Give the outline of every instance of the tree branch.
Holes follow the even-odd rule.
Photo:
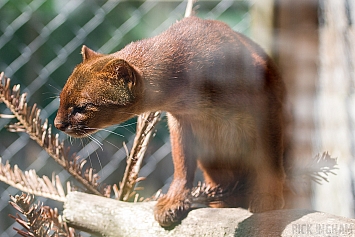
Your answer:
[[[35,170],[23,171],[19,169],[17,165],[11,167],[9,163],[3,164],[0,156],[0,181],[1,181],[24,192],[27,192],[36,195],[52,199],[61,202],[65,202],[65,194],[64,189],[61,183],[58,175],[52,177],[52,180],[45,176],[40,177],[37,175]],[[71,190],[69,181],[67,183],[67,190]]]
[[[174,228],[169,230],[163,228],[154,220],[153,211],[156,202],[129,203],[83,193],[77,192],[72,192],[67,195],[67,200],[64,206],[65,210],[63,216],[70,226],[80,229],[102,236],[204,236],[309,236],[313,234],[324,235],[352,236],[355,231],[355,220],[345,218],[309,210],[279,210],[256,214],[253,214],[244,209],[238,208],[222,208],[218,209],[208,208],[204,208],[192,210],[182,222]]]
[[[157,111],[158,112],[148,112],[144,113],[138,117],[137,124],[137,129],[135,138],[133,146],[129,156],[127,160],[127,164],[126,168],[120,187],[119,195],[118,199],[120,200],[127,201],[131,194],[138,179],[138,174],[141,167],[142,162],[150,140],[153,134],[154,128],[160,118],[161,112]]]

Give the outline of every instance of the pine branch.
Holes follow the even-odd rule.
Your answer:
[[[76,234],[74,228],[69,228],[60,215],[58,215],[58,210],[43,205],[42,203],[34,204],[34,196],[23,193],[21,196],[17,195],[15,197],[11,196],[10,204],[19,212],[26,218],[24,220],[18,213],[15,218],[15,216],[9,215],[14,219],[21,225],[25,228],[26,231],[21,230],[14,228],[21,236],[30,237],[46,237],[50,236],[57,237],[61,236],[66,237],[70,237],[81,236]]]
[[[30,193],[34,195],[40,196],[54,200],[62,202],[66,201],[64,189],[60,181],[59,176],[53,176],[51,181],[47,176],[42,176],[42,178],[37,175],[35,170],[31,170],[24,172],[19,169],[17,165],[12,168],[8,162],[5,164],[2,163],[1,156],[0,158],[0,181],[8,184],[20,190],[20,191]],[[67,191],[71,191],[70,184],[68,181],[67,186]]]
[[[301,191],[303,185],[309,180],[321,185],[323,181],[328,182],[328,176],[331,174],[336,176],[335,170],[337,170],[337,158],[332,158],[328,152],[323,152],[322,154],[318,154],[307,162],[303,162],[294,167],[291,167],[286,171],[287,175],[287,185],[293,192],[297,193]]]
[[[126,169],[120,186],[120,190],[119,195],[117,199],[127,201],[132,195],[135,184],[139,181],[138,174],[149,142],[151,138],[156,124],[160,118],[161,112],[148,112],[143,114],[138,117],[137,124],[137,129],[136,134],[131,152],[128,158],[127,163]]]
[[[52,128],[47,119],[43,124],[40,118],[40,111],[35,103],[32,107],[28,105],[26,99],[26,93],[20,94],[20,85],[15,85],[12,90],[10,87],[10,79],[5,76],[3,72],[0,75],[0,102],[3,102],[10,110],[19,122],[9,126],[9,130],[13,132],[25,132],[35,141],[59,164],[66,170],[90,192],[97,195],[102,195],[100,191],[98,191],[99,185],[98,181],[99,177],[96,173],[94,173],[92,168],[89,168],[83,171],[83,167],[85,162],[75,155],[69,156],[69,148],[64,147],[64,142],[59,140],[59,134],[52,134]]]
[[[332,158],[328,152],[323,152],[322,154],[318,154],[312,159],[308,165],[308,167],[311,167],[310,172],[310,176],[313,181],[319,184],[323,181],[329,182],[327,177],[330,174],[336,175],[337,174],[333,171],[337,169],[337,158]]]

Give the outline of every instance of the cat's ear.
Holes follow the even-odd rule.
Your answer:
[[[83,62],[87,61],[87,60],[101,56],[103,55],[101,54],[96,52],[84,45],[82,47],[81,53],[83,58]]]
[[[137,72],[129,63],[122,59],[111,59],[105,66],[105,71],[111,75],[111,79],[113,79],[119,81],[123,80],[130,89],[136,84],[138,76]]]

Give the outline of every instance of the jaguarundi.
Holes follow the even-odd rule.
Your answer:
[[[177,223],[184,217],[191,207],[189,196],[192,187],[197,164],[203,173],[205,181],[211,188],[218,187],[228,190],[241,180],[246,180],[247,187],[250,191],[246,198],[247,207],[253,212],[262,212],[283,207],[283,185],[285,177],[282,159],[283,154],[284,114],[284,84],[272,60],[255,42],[234,31],[224,23],[214,20],[205,20],[194,17],[187,17],[174,24],[164,32],[154,37],[130,43],[120,51],[106,55],[94,51],[85,46],[82,47],[83,62],[76,66],[60,94],[60,104],[54,124],[57,128],[74,137],[85,137],[101,128],[121,123],[143,112],[161,110],[167,112],[171,141],[174,170],[174,177],[167,194],[159,199],[154,212],[155,217],[161,226],[169,226]],[[210,204],[215,207],[233,207],[243,205],[236,193],[219,202]]]

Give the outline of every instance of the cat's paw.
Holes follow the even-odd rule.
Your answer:
[[[172,226],[172,225],[176,224],[184,218],[190,209],[191,207],[191,201],[187,198],[169,198],[166,196],[164,196],[159,199],[157,204],[156,204],[154,212],[155,218],[161,226],[166,227]]]
[[[284,205],[284,200],[282,196],[273,195],[266,193],[260,193],[255,195],[254,195],[249,204],[249,211],[255,213],[263,212],[273,210],[281,209]]]

